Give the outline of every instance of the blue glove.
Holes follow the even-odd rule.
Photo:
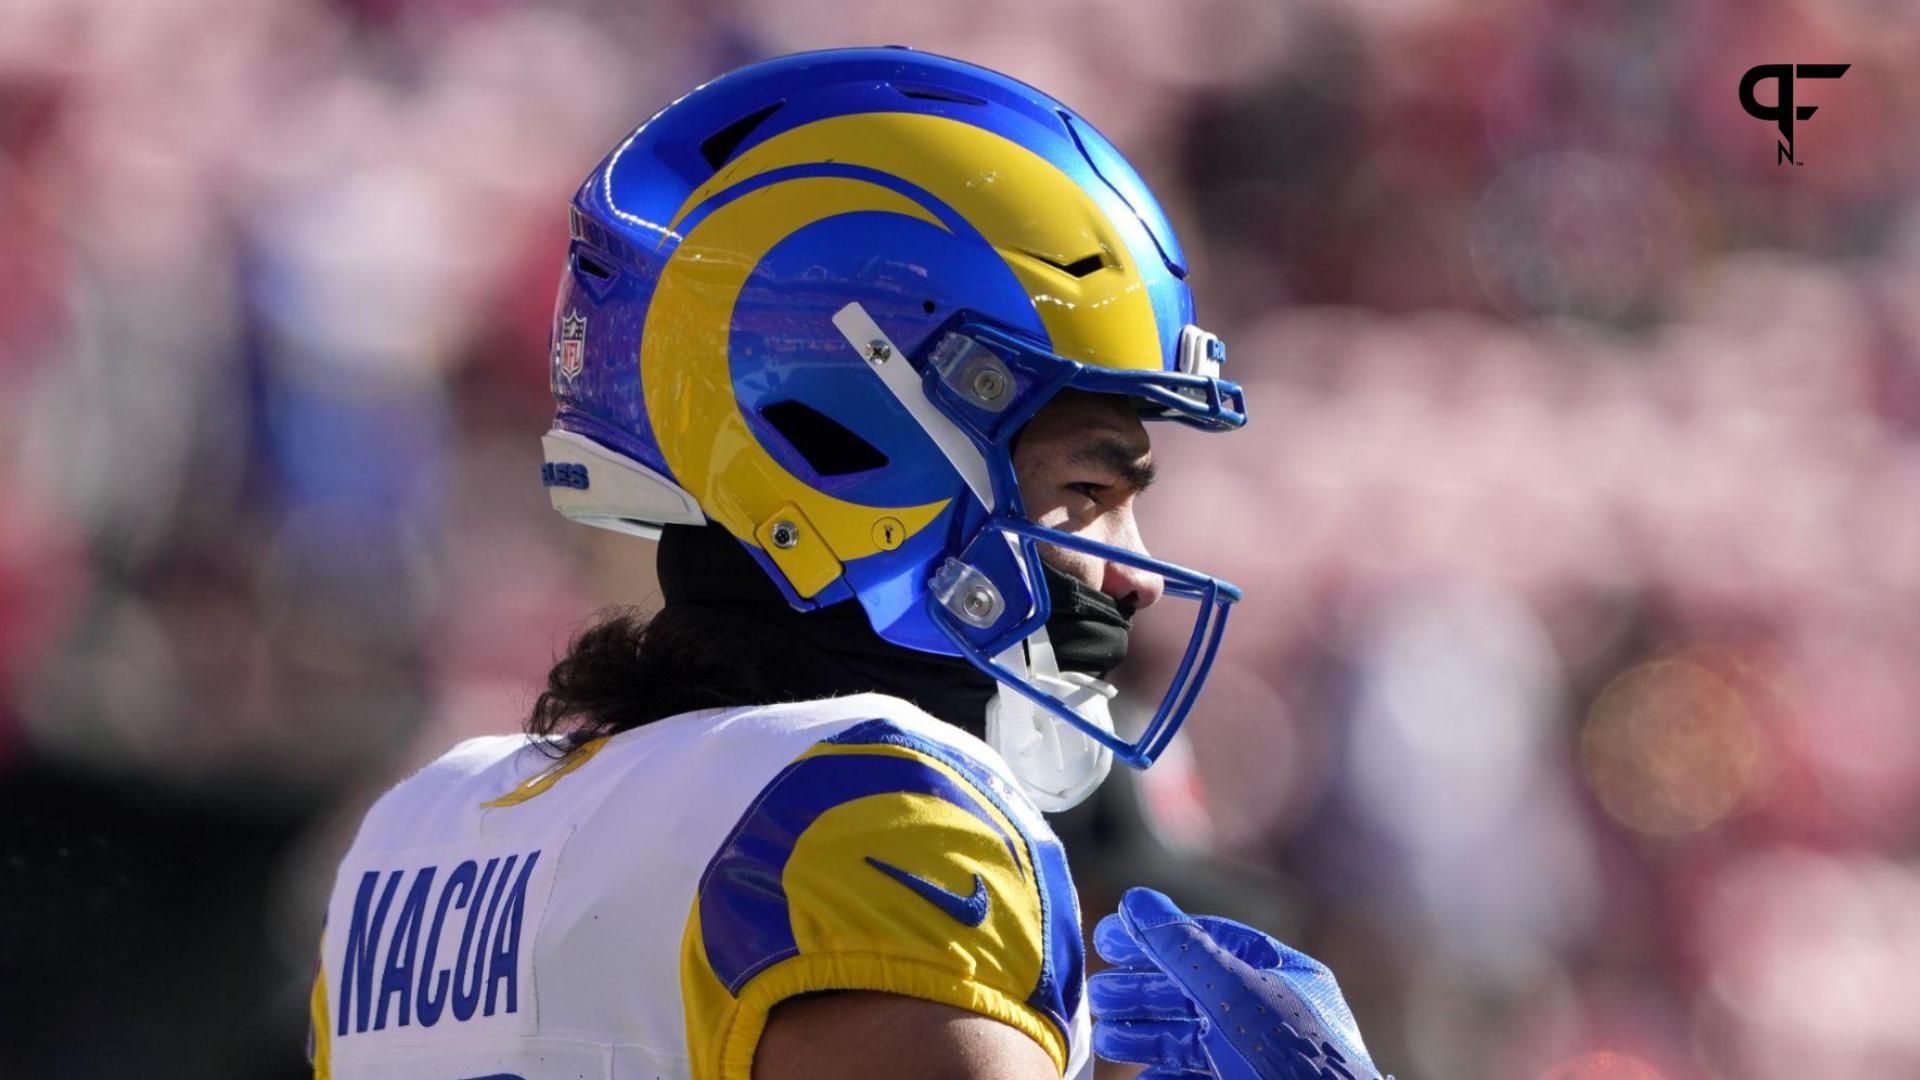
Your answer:
[[[1150,1065],[1140,1080],[1210,1076],[1222,1080],[1381,1080],[1330,969],[1258,930],[1230,920],[1186,915],[1162,893],[1135,887],[1124,894],[1118,913],[1102,919],[1094,933],[1095,948],[1114,967],[1090,977],[1089,1001],[1094,1017],[1093,1050],[1109,1060]]]

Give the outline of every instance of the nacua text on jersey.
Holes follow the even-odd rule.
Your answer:
[[[359,882],[348,927],[338,983],[337,1037],[415,1024],[430,1028],[448,1018],[455,1022],[519,1011],[520,958],[529,884],[541,850],[461,862],[442,876],[439,866],[365,871]],[[398,897],[398,912],[389,918]]]

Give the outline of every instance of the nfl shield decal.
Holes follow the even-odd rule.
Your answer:
[[[560,372],[569,380],[576,378],[582,369],[587,321],[586,317],[571,309],[562,319],[557,361]]]

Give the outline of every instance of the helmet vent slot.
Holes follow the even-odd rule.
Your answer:
[[[576,253],[575,260],[580,272],[603,281],[611,280],[613,273],[611,269],[593,257],[584,253]]]
[[[954,90],[926,85],[896,82],[892,84],[893,88],[904,96],[914,99],[944,101],[975,106],[983,106],[988,103],[983,99]]]
[[[713,133],[700,144],[701,155],[716,172],[728,161],[756,128],[785,105],[785,101],[779,101],[744,116]]]
[[[1103,254],[1096,252],[1070,262],[1062,262],[1056,258],[1026,249],[1018,249],[1022,254],[1075,278],[1083,278],[1108,266]]]
[[[760,414],[801,456],[815,473],[823,477],[842,476],[884,467],[888,464],[888,458],[863,438],[830,417],[797,400],[789,400],[762,407]]]
[[[1071,263],[1059,266],[1062,271],[1076,278],[1084,277],[1104,267],[1105,263],[1101,255],[1095,253]]]

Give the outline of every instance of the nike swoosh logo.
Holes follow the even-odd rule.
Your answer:
[[[868,856],[865,862],[902,884],[965,926],[978,927],[984,922],[989,910],[990,898],[984,882],[978,873],[973,875],[973,888],[970,896],[964,896],[948,890],[924,878]]]

